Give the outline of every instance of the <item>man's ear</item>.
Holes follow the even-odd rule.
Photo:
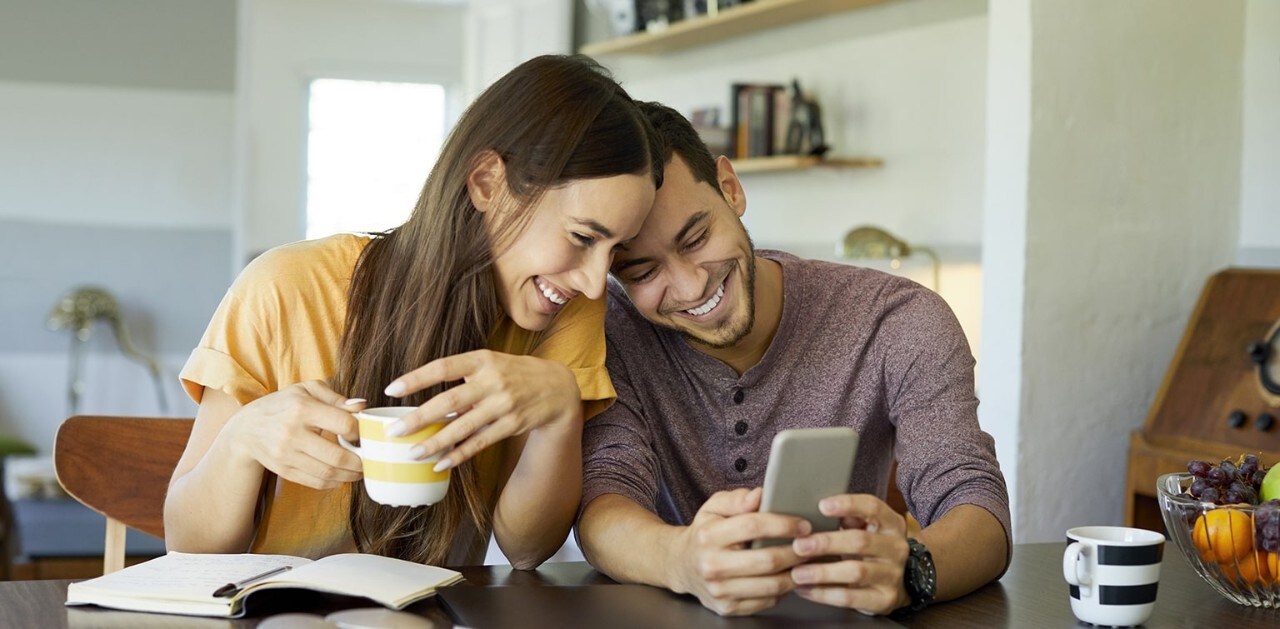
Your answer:
[[[716,159],[717,175],[717,184],[722,195],[738,217],[742,217],[746,208],[746,197],[740,181],[729,159],[722,155]]]
[[[467,188],[472,203],[480,212],[487,212],[502,197],[505,191],[505,163],[498,153],[492,150],[485,150],[477,155],[467,179]]]

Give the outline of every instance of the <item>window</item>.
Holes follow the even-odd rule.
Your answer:
[[[309,124],[307,146],[306,235],[308,239],[344,232],[380,231],[402,224],[409,216],[441,148],[445,132],[445,91],[442,85],[329,79],[312,80],[309,92]]]

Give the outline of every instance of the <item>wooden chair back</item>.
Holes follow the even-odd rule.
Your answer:
[[[74,416],[63,422],[56,435],[54,449],[54,465],[58,481],[70,496],[107,518],[104,558],[104,575],[120,569],[124,566],[126,526],[164,539],[163,506],[170,478],[186,446],[194,421],[189,419],[106,416]]]

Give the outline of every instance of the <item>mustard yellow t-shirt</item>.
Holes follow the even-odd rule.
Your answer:
[[[199,404],[206,387],[225,392],[243,405],[267,394],[304,380],[329,378],[334,374],[346,315],[348,289],[358,257],[371,239],[361,235],[346,234],[281,246],[264,253],[247,266],[220,303],[198,347],[193,352],[179,376],[189,396]],[[525,331],[505,317],[490,338],[489,349],[558,361],[568,366],[577,379],[587,418],[604,409],[616,396],[605,367],[604,300],[573,299],[542,334]],[[331,490],[316,490],[272,476],[273,484],[265,500],[252,548],[252,552],[315,557],[353,550],[354,544],[348,521],[350,484]],[[496,486],[502,443],[476,457],[482,481],[489,490]]]

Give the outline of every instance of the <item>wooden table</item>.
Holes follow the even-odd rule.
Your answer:
[[[1061,575],[1062,543],[1016,545],[1013,562],[1007,574],[999,581],[956,601],[938,604],[909,619],[869,618],[850,612],[836,621],[807,623],[803,626],[843,626],[852,622],[863,626],[904,627],[1026,627],[1047,628],[1080,626],[1070,611],[1066,586]],[[235,621],[121,612],[92,608],[68,608],[64,606],[67,580],[0,582],[0,627],[165,627],[202,629],[218,627],[253,627],[265,616]],[[1155,611],[1147,627],[1191,627],[1208,626],[1241,627],[1280,626],[1280,610],[1247,608],[1226,600],[1205,584],[1171,545],[1166,553]],[[454,587],[479,587],[510,600],[513,586],[525,601],[551,600],[580,587],[617,588],[611,581],[582,563],[551,564],[532,572],[513,571],[505,567],[476,567],[462,569],[468,583]],[[682,618],[693,619],[696,626],[717,627],[773,627],[796,626],[795,619],[761,617],[734,619],[721,618],[698,607],[690,597],[667,596],[662,604],[677,607]],[[432,619],[441,628],[452,624],[436,600],[428,599],[407,609]],[[539,618],[513,611],[512,615],[521,619],[520,627],[540,627]],[[609,620],[607,629],[623,629],[630,626],[626,616]],[[340,607],[308,610],[324,614]],[[593,626],[584,622],[574,622],[577,627]]]

